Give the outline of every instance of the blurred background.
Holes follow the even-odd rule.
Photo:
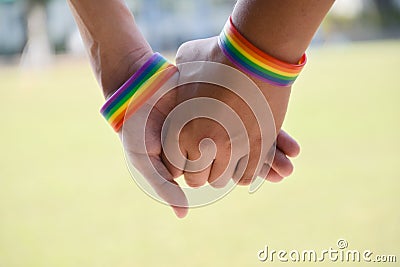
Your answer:
[[[369,249],[376,254],[397,255],[397,263],[387,263],[388,266],[400,266],[400,172],[399,168],[400,134],[399,84],[391,80],[399,75],[400,57],[400,0],[338,0],[316,35],[308,52],[309,62],[295,86],[284,128],[300,141],[302,154],[295,160],[296,172],[279,184],[265,183],[257,193],[249,195],[246,188],[238,188],[222,200],[210,206],[191,210],[187,219],[177,220],[169,208],[152,200],[137,187],[128,173],[119,141],[100,115],[99,110],[104,100],[90,69],[78,31],[65,0],[0,0],[0,138],[0,266],[263,266],[281,266],[280,262],[260,263],[256,253],[267,245],[272,249],[314,249],[319,250],[335,248],[338,238],[347,239],[350,249]],[[155,50],[172,56],[183,41],[217,35],[231,12],[235,0],[133,0],[127,2],[144,34]],[[335,266],[339,263],[327,262],[318,265]],[[364,266],[351,262],[348,266]]]
[[[80,37],[67,4],[65,0],[0,0],[0,53],[3,57],[19,55],[25,51],[28,57],[43,58],[43,54],[65,54],[82,55],[84,50]],[[141,29],[153,48],[158,51],[174,51],[181,43],[196,38],[203,38],[217,35],[230,13],[235,2],[234,0],[177,1],[171,0],[128,0],[127,3],[134,14]],[[335,6],[315,39],[319,43],[346,42],[396,38],[400,37],[400,0],[356,0],[350,1],[338,0]],[[30,55],[31,49],[33,54],[42,53],[36,56]],[[157,17],[157,23],[154,22]]]

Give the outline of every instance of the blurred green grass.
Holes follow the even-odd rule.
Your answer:
[[[267,244],[272,249],[311,249],[322,250],[336,247],[336,240],[346,238],[350,249],[369,249],[378,254],[395,254],[400,261],[400,213],[398,208],[400,197],[399,143],[400,131],[399,85],[394,79],[399,75],[400,55],[400,41],[387,41],[320,48],[309,51],[309,64],[295,86],[284,128],[296,137],[302,145],[302,154],[295,160],[296,172],[280,184],[265,183],[257,193],[250,196],[245,188],[238,188],[222,200],[209,206],[192,210],[184,221],[176,219],[169,208],[154,201],[138,189],[128,173],[118,138],[103,121],[98,111],[103,101],[87,62],[58,63],[49,70],[28,72],[12,68],[0,68],[0,109],[1,113],[0,164],[0,266],[10,267],[18,266],[208,266],[280,266],[284,263],[262,263],[257,260],[257,252]],[[337,264],[328,262],[318,265],[331,266]]]

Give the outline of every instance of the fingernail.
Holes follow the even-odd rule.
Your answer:
[[[187,215],[187,209],[182,208],[178,207],[172,207],[174,212],[178,218],[182,219],[183,218]]]

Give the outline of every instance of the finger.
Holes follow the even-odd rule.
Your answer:
[[[285,178],[280,175],[274,170],[274,168],[273,170],[269,164],[265,163],[262,168],[258,176],[271,182],[279,182]]]
[[[138,154],[130,154],[129,156],[130,160],[134,163],[135,168],[140,172],[157,194],[161,198],[172,207],[176,215],[180,218],[182,218],[186,216],[188,212],[188,201],[183,191],[175,181],[173,181],[173,178],[159,157],[155,156],[151,156]],[[147,166],[149,165],[147,157],[149,157],[152,166]]]
[[[249,155],[243,157],[239,160],[233,175],[233,180],[239,185],[245,186],[250,185],[251,182],[254,176],[254,172],[253,175],[249,170],[249,164],[250,160]]]
[[[235,170],[234,165],[230,162],[231,154],[231,148],[230,144],[224,147],[220,145],[217,152],[217,156],[213,163],[211,167],[211,171],[209,176],[208,181],[210,185],[216,188],[224,188],[232,178]]]
[[[270,170],[271,169],[272,169],[270,165],[268,163],[264,163],[263,166],[260,171],[258,175],[260,177],[264,179],[267,179],[268,174]]]
[[[184,178],[188,186],[196,188],[196,187],[200,187],[204,185],[207,181],[210,174],[211,166],[211,164],[203,170],[200,170],[197,172],[184,171]],[[194,161],[200,158],[201,154],[199,150],[195,149],[194,150],[188,151],[188,160]]]
[[[240,159],[239,160],[237,164],[232,177],[235,183],[238,183],[244,172],[245,171],[248,159],[248,154]]]
[[[297,157],[300,152],[300,147],[296,140],[295,140],[288,134],[285,131],[281,130],[278,135],[277,138],[277,148],[279,149],[285,154],[290,157]]]
[[[161,159],[164,164],[168,170],[171,174],[173,178],[177,178],[183,174],[183,169],[184,169],[187,157],[187,153],[183,147],[179,134],[179,132],[167,131],[163,140],[161,150]],[[168,124],[163,126],[167,128],[171,126]],[[159,131],[163,134],[162,130]]]
[[[168,159],[164,152],[165,151],[162,151],[161,156],[161,160],[162,162],[170,173],[172,175],[173,179],[175,179],[179,177],[183,174],[183,169],[178,168],[171,163]]]
[[[276,183],[281,181],[285,178],[281,176],[274,170],[275,169],[270,168],[267,176],[266,179],[268,181]]]
[[[153,165],[159,173],[164,179],[159,179],[159,177],[149,176],[148,177],[149,182],[153,187],[159,196],[165,200],[173,209],[176,215],[180,218],[182,218],[186,216],[188,212],[188,202],[186,197],[183,191],[175,181],[173,181],[173,178],[168,171],[163,163],[162,163],[160,158],[154,158],[153,156],[152,161]]]
[[[292,174],[294,169],[293,165],[291,162],[281,150],[277,149],[275,153],[274,159],[272,163],[272,167],[274,171],[278,173],[280,176],[285,177],[286,177]]]
[[[259,173],[262,167],[262,165],[260,165],[260,146],[254,145],[250,147],[250,152],[248,156],[249,157],[244,157],[239,161],[235,177],[233,177],[237,179],[237,178],[243,170],[244,167],[245,169],[243,173],[238,182],[239,185],[243,185],[246,186],[250,184],[258,173]],[[254,142],[254,144],[258,144],[261,142]],[[246,159],[248,159],[247,165],[246,163]]]

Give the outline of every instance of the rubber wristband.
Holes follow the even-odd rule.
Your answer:
[[[155,92],[177,72],[177,68],[158,53],[155,53],[150,59],[119,88],[106,102],[101,109],[100,112],[117,133],[122,128],[124,121],[134,114]],[[127,114],[128,106],[129,108],[129,114]]]
[[[282,61],[271,56],[262,51],[249,42],[235,27],[232,22],[232,18],[230,17],[219,37],[219,46],[227,58],[237,67],[242,71],[247,74],[255,77],[273,85],[285,87],[291,86],[299,75],[307,60],[306,54],[303,55],[297,64],[292,64]]]

